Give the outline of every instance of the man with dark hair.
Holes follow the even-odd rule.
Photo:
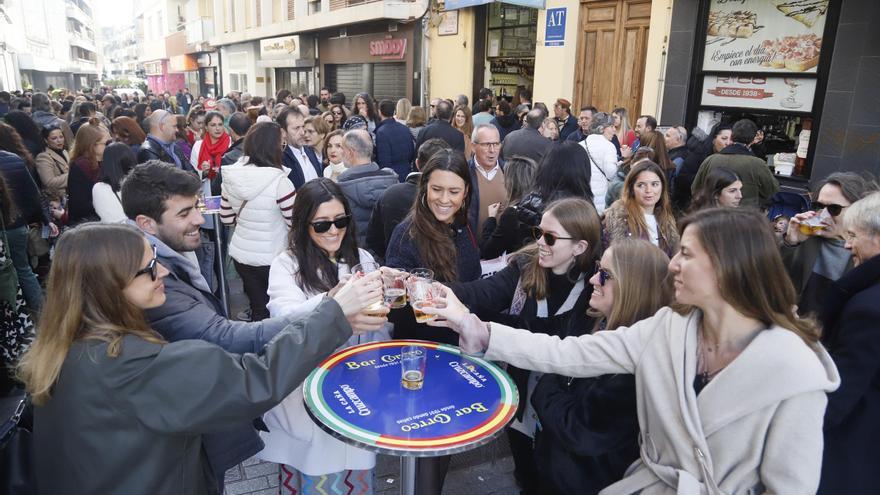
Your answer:
[[[577,119],[578,129],[570,134],[566,139],[567,141],[580,142],[587,138],[590,134],[590,127],[593,120],[593,116],[597,114],[598,110],[593,106],[585,106],[580,109],[579,114]]]
[[[316,95],[308,95],[306,98],[306,103],[308,107],[309,111],[309,115],[314,116],[320,115],[321,111],[318,108],[318,104],[319,100]]]
[[[567,139],[569,135],[575,132],[578,128],[577,120],[570,114],[571,104],[568,100],[559,97],[554,104],[554,112],[559,130],[559,141],[561,142]]]
[[[230,116],[229,125],[229,132],[232,143],[227,151],[223,155],[221,161],[221,175],[222,173],[222,166],[229,165],[234,163],[243,156],[243,144],[244,138],[252,124],[251,120],[243,112],[235,112]]]
[[[464,135],[458,130],[451,126],[450,121],[452,116],[453,106],[448,100],[439,100],[436,105],[435,110],[436,119],[421,130],[416,141],[416,148],[420,148],[422,143],[432,138],[440,138],[447,142],[451,148],[455,149],[463,153],[465,149]]]
[[[402,183],[392,185],[385,190],[374,206],[366,232],[366,247],[380,262],[385,257],[387,246],[394,228],[409,214],[418,190],[418,183],[421,175],[420,171],[434,154],[443,149],[449,149],[449,145],[443,139],[433,138],[427,140],[419,147],[414,166],[415,170],[407,175]]]
[[[96,117],[97,109],[96,105],[93,102],[88,101],[80,103],[77,112],[77,119],[71,126],[71,132],[75,135],[81,126],[87,123],[91,118]]]
[[[411,170],[411,165],[414,157],[415,151],[412,135],[408,127],[400,123],[394,119],[395,103],[387,99],[379,101],[378,108],[380,120],[375,130],[376,162],[381,168],[390,168],[396,172],[401,182],[405,179]]]
[[[317,106],[322,113],[330,110],[330,102],[331,92],[329,88],[325,86],[320,89],[319,96],[320,104]]]
[[[519,91],[519,98],[520,104],[525,105],[532,109],[532,94],[530,90],[524,88]]]
[[[478,100],[474,108],[475,112],[472,117],[472,121],[474,128],[484,124],[490,124],[494,117],[492,110],[491,102],[486,100]]]
[[[759,208],[769,203],[772,197],[779,189],[779,184],[764,161],[754,156],[749,148],[754,139],[757,132],[757,125],[749,119],[741,119],[734,124],[732,132],[732,143],[724,148],[718,153],[709,156],[701,165],[692,185],[692,193],[695,194],[703,185],[709,172],[716,167],[726,167],[738,175],[742,182],[742,198],[740,206]]]
[[[493,108],[494,94],[492,90],[488,88],[481,88],[478,93],[478,99],[474,103],[472,111],[472,114],[475,115],[481,111],[478,107],[479,104],[484,101],[487,102],[489,110]],[[476,122],[474,125],[477,126]]]
[[[508,134],[504,139],[501,146],[502,158],[506,161],[515,155],[524,156],[533,159],[536,163],[540,163],[545,154],[553,147],[553,142],[549,139],[540,134],[539,130],[543,123],[545,116],[542,110],[534,109],[526,113],[525,126]]]
[[[10,111],[11,94],[6,91],[0,91],[0,118]]]
[[[636,121],[634,130],[636,137],[631,149],[634,153],[639,148],[643,133],[652,132],[657,128],[657,120],[653,116],[647,115],[640,115]]]
[[[71,150],[73,143],[74,135],[70,127],[66,121],[60,118],[52,111],[50,98],[47,94],[38,92],[33,95],[32,100],[32,106],[33,110],[31,116],[35,123],[42,128],[55,126],[59,127],[64,135],[67,148]]]
[[[130,224],[137,226],[155,248],[157,260],[170,272],[164,280],[166,300],[160,307],[146,310],[145,314],[152,328],[170,342],[195,339],[210,342],[233,354],[261,353],[266,344],[280,331],[306,315],[301,313],[254,322],[240,322],[227,319],[225,308],[209,289],[205,276],[194,260],[193,252],[201,243],[199,229],[205,220],[198,208],[198,196],[202,188],[201,181],[194,175],[157,160],[151,160],[134,168],[124,179],[121,190],[123,208]],[[221,492],[225,471],[260,451],[264,446],[252,424],[245,422],[235,429],[203,436],[203,446]],[[354,326],[363,330],[377,328],[376,321],[352,315],[348,320]]]
[[[287,145],[284,149],[282,164],[290,169],[289,178],[297,189],[310,180],[323,176],[323,169],[314,152],[310,147],[304,145],[304,117],[297,107],[287,107],[279,114],[276,121],[285,133]]]

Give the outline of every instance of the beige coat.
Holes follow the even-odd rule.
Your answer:
[[[837,370],[825,349],[813,350],[792,332],[775,326],[758,334],[748,347],[696,396],[693,386],[696,370],[698,310],[684,317],[665,307],[653,316],[631,327],[563,339],[493,324],[486,359],[505,361],[518,367],[575,377],[589,377],[612,373],[635,373],[640,434],[641,456],[628,470],[625,478],[600,492],[604,495],[637,493],[695,495],[712,494],[814,494],[818,486],[823,447],[822,427],[827,393],[838,388],[840,380]]]
[[[69,168],[69,154],[65,149],[63,152],[64,160],[55,151],[47,150],[37,155],[35,159],[35,165],[44,189],[56,192],[62,195],[66,192]]]

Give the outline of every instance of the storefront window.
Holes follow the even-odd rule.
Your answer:
[[[491,73],[490,85],[498,96],[513,95],[518,87],[532,88],[534,77],[534,62],[537,32],[537,9],[498,3],[493,3],[488,6],[488,22],[486,50],[489,68]]]

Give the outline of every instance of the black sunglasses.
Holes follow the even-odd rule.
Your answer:
[[[158,275],[157,250],[155,245],[152,246],[153,252],[153,256],[147,266],[137,271],[134,278],[144,274],[149,274],[152,281],[156,280]]]
[[[605,269],[601,267],[601,266],[597,261],[596,266],[596,271],[599,275],[599,280],[600,286],[605,286],[607,281],[615,279],[610,272]]]
[[[574,238],[568,237],[561,237],[551,233],[545,232],[539,227],[533,227],[532,230],[533,237],[537,240],[543,237],[545,243],[549,246],[554,246],[557,240],[574,240]]]
[[[840,215],[844,206],[836,204],[825,204],[814,200],[811,204],[811,209],[815,211],[819,211],[826,208],[829,214],[834,217]]]
[[[332,225],[341,230],[345,228],[349,225],[351,218],[350,214],[342,217],[337,218],[331,221],[327,220],[312,222],[311,225],[316,233],[324,233],[328,231]]]

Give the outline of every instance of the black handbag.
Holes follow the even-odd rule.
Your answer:
[[[36,493],[33,460],[33,447],[32,434],[23,420],[27,415],[29,404],[27,394],[21,388],[13,388],[10,394],[0,400],[0,461],[0,494],[30,495]]]

